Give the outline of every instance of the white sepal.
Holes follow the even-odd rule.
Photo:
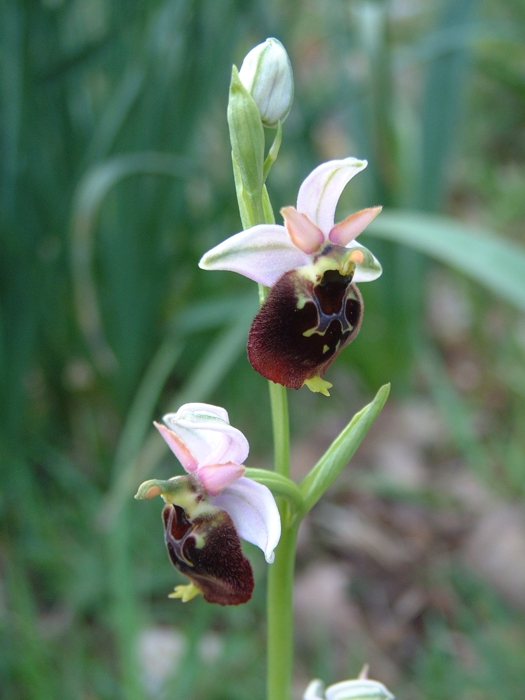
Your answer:
[[[279,541],[281,532],[281,524],[279,512],[272,493],[267,487],[246,477],[241,477],[222,490],[220,495],[211,499],[212,504],[229,513],[241,538],[259,547],[264,552],[267,563],[271,563],[274,558],[274,550]]]

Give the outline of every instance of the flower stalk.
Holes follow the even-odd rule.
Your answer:
[[[293,587],[295,564],[295,551],[298,526],[299,522],[285,522],[285,511],[289,510],[280,502],[279,506],[283,523],[281,538],[275,553],[275,560],[269,568],[267,590],[267,700],[291,700],[294,647],[293,634]]]
[[[275,560],[268,572],[267,598],[267,700],[287,700],[291,695],[294,645],[293,606],[293,587],[295,564],[295,552],[297,532],[299,522],[295,523],[290,504],[279,498],[277,502],[281,518],[282,529],[280,542],[275,551]],[[290,447],[287,390],[284,386],[269,381],[269,387],[274,447],[274,467],[276,472],[284,477],[289,477]]]
[[[273,433],[274,449],[274,459],[275,471],[280,474],[287,477],[289,476],[290,445],[289,424],[288,399],[285,386],[269,381],[269,390]]]

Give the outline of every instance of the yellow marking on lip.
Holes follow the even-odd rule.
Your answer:
[[[319,331],[317,326],[307,330],[303,332],[302,335],[307,338],[311,337],[312,335],[317,334],[323,337],[326,333],[327,329],[323,331]]]
[[[297,302],[296,306],[298,310],[299,310],[303,309],[308,302],[313,300],[310,297],[302,293],[298,293],[296,297],[297,298]]]

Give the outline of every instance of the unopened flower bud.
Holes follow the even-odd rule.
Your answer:
[[[310,683],[303,697],[303,700],[395,700],[394,695],[381,683],[377,681],[364,678],[343,681],[330,686],[324,690],[324,684],[319,680],[315,680]]]
[[[377,681],[368,679],[356,679],[341,682],[331,686],[326,691],[326,700],[395,700],[393,694],[381,683]]]
[[[239,77],[244,86],[250,93],[258,108],[263,124],[271,128],[276,128],[279,121],[283,122],[287,117],[292,105],[294,93],[294,86],[292,68],[288,55],[283,45],[276,38],[270,38],[253,48],[246,56],[239,72]]]

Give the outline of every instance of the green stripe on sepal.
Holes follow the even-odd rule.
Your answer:
[[[386,384],[380,388],[373,401],[356,414],[301,483],[299,488],[303,501],[303,505],[299,512],[299,517],[303,517],[316,503],[335,480],[354,454],[383,407],[388,397],[390,389],[390,384]]]

